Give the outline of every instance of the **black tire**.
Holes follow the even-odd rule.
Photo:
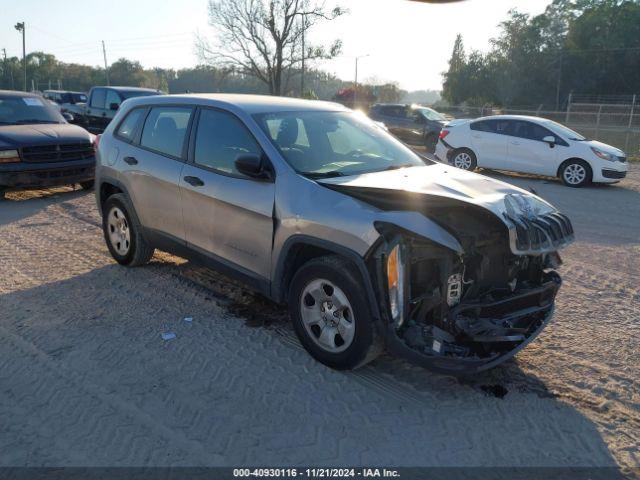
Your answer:
[[[366,292],[363,287],[360,273],[352,263],[338,256],[326,256],[310,260],[301,267],[295,274],[291,282],[288,301],[289,312],[296,333],[300,341],[309,354],[321,363],[338,370],[348,370],[360,367],[376,358],[382,352],[382,345],[377,335],[373,321]],[[352,342],[343,352],[335,353],[324,349],[312,338],[305,327],[302,319],[303,295],[306,287],[315,280],[327,280],[339,288],[346,296],[353,312],[352,320],[355,325],[355,331]]]
[[[109,197],[104,204],[102,220],[104,237],[108,248],[114,259],[120,264],[125,266],[134,267],[148,263],[154,252],[154,248],[146,242],[141,233],[141,227],[136,218],[131,212],[133,211],[127,196],[123,194],[116,194]],[[114,208],[116,208],[123,213],[128,227],[130,240],[126,253],[119,253],[110,239],[110,235],[109,216]]]
[[[81,182],[79,183],[80,187],[84,190],[91,190],[94,188],[95,182],[94,180],[88,180],[90,181]]]
[[[424,145],[427,153],[434,153],[435,151],[436,145],[438,141],[438,136],[437,134],[432,132],[432,133],[427,134],[425,138]]]
[[[453,151],[450,157],[450,164],[458,168],[469,171],[474,171],[477,167],[477,158],[473,151],[469,149],[465,148],[461,148]]]
[[[6,189],[5,187],[0,186],[0,201],[4,200],[5,199],[5,195]]]
[[[561,165],[558,171],[558,176],[560,179],[567,187],[578,188],[588,185],[592,180],[593,174],[591,168],[587,162],[579,159],[569,159]],[[581,172],[584,172],[583,177],[571,175],[572,170],[576,175]]]

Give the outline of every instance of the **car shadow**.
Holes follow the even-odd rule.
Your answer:
[[[5,193],[5,198],[0,201],[0,225],[4,225],[30,217],[53,204],[58,204],[92,193],[78,188],[80,187],[65,186],[61,187],[36,189],[10,191]]]
[[[87,397],[86,408],[102,411],[99,402],[107,402],[113,421],[137,422],[139,410],[154,419],[155,431],[179,433],[207,451],[221,451],[227,466],[249,458],[259,464],[323,464],[413,466],[587,467],[595,473],[606,470],[608,479],[617,472],[615,461],[594,422],[570,404],[555,397],[535,375],[521,370],[516,362],[467,380],[446,377],[386,356],[355,372],[336,372],[321,365],[283,336],[282,331],[292,333],[284,308],[229,285],[224,277],[206,274],[188,263],[176,264],[155,259],[148,267],[129,269],[111,264],[62,280],[0,295],[3,312],[0,329],[11,341],[0,344],[1,358],[8,359],[16,347],[31,360],[19,373],[30,377],[29,382],[11,382],[11,361],[0,363],[0,376],[7,379],[4,387],[16,398],[33,398],[40,385],[60,377],[75,379],[68,386],[56,385],[57,394],[33,410],[18,408],[10,422],[19,426],[4,433],[5,439],[19,431],[22,442],[8,443],[0,454],[0,463],[28,443],[30,461],[40,465],[38,456],[48,453],[48,437],[39,434],[54,427],[58,438],[74,438],[82,424],[78,419],[92,417],[79,400],[72,411],[54,403],[64,402],[68,389],[81,398]],[[82,442],[73,442],[73,452],[65,450],[65,442],[56,442],[57,465],[65,465],[65,458],[99,459],[108,466],[116,464],[101,436],[86,434]],[[118,442],[133,446],[126,459],[140,466],[150,461],[153,442],[129,442],[123,429]],[[177,335],[170,341],[162,340],[161,333],[169,331]],[[210,283],[227,285],[224,293]],[[165,446],[173,449],[171,434]],[[239,438],[256,438],[247,444]]]

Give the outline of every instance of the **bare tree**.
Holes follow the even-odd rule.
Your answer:
[[[288,84],[291,76],[299,73],[304,60],[330,59],[339,54],[342,45],[339,39],[328,47],[308,45],[303,47],[305,34],[319,21],[335,19],[346,12],[338,7],[330,11],[326,10],[323,3],[318,3],[314,0],[209,0],[209,24],[216,30],[217,38],[213,45],[203,37],[198,38],[196,46],[200,58],[205,62],[254,77],[265,83],[272,95],[282,95]]]

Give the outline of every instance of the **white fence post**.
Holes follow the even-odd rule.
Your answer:
[[[565,123],[568,123],[569,121],[570,112],[571,108],[572,100],[572,92],[570,92],[569,95],[566,114],[565,121]]]
[[[598,137],[599,132],[600,120],[601,116],[602,104],[600,104],[598,110],[596,124],[595,139],[598,140],[599,136]]]

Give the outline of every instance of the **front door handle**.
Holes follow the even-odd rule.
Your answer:
[[[195,187],[205,186],[204,185],[204,183],[200,178],[192,176],[184,176],[184,181]]]
[[[520,142],[516,141],[511,141],[511,144],[514,145],[520,145]]]
[[[138,163],[137,159],[133,157],[129,156],[123,158],[124,162],[128,164],[129,165],[137,165]]]

